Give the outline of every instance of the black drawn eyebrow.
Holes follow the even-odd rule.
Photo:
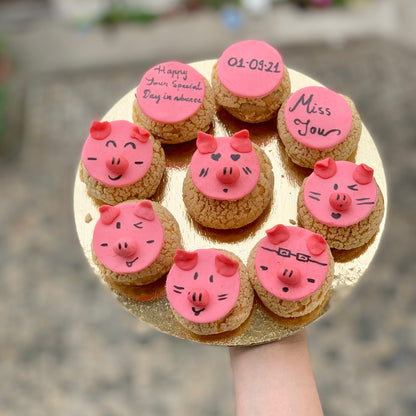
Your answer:
[[[203,167],[199,175],[199,177],[206,177],[208,172],[209,168],[204,169]]]
[[[107,147],[109,147],[110,142],[112,144],[113,144],[114,147],[118,147],[117,146],[116,142],[112,140],[108,140],[105,145]]]
[[[128,142],[123,146],[125,147],[130,146],[128,145],[132,146],[133,149],[136,149],[136,144],[132,142]]]
[[[182,294],[182,292],[184,289],[185,288],[180,286],[174,285],[173,288],[174,286],[174,290],[173,290],[175,293]]]

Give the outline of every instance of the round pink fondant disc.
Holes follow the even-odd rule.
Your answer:
[[[256,252],[255,261],[256,273],[262,286],[270,293],[280,299],[291,301],[295,301],[306,298],[318,290],[322,285],[328,272],[329,266],[329,255],[327,249],[317,256],[310,253],[307,246],[307,238],[313,235],[311,231],[298,227],[294,227],[288,226],[289,236],[287,240],[274,245],[268,237],[263,238],[260,243]],[[293,284],[290,283],[290,277],[291,271],[295,271],[296,278]],[[279,273],[287,275],[287,279],[279,278]]]
[[[233,149],[230,144],[231,140],[229,137],[216,137],[217,149],[211,153],[202,153],[198,150],[196,150],[191,160],[190,169],[192,180],[201,193],[208,197],[213,199],[231,201],[240,199],[251,193],[258,183],[260,172],[260,164],[256,153],[254,149],[246,153],[241,153]],[[217,173],[222,173],[225,169],[229,171],[230,167],[239,171],[239,177],[235,182],[229,183],[224,183],[218,179]]]
[[[93,246],[95,254],[104,266],[116,273],[126,274],[138,272],[149,266],[158,256],[162,248],[164,241],[164,229],[156,213],[154,219],[150,221],[135,215],[138,203],[127,203],[117,205],[120,209],[120,214],[108,225],[104,224],[101,219],[98,220],[93,233]],[[117,254],[117,248],[119,243],[123,246],[124,242],[130,242],[134,240],[134,245],[137,250],[133,253],[129,253],[128,257],[122,256]]]
[[[238,298],[241,284],[239,271],[238,270],[231,276],[225,276],[218,273],[215,266],[215,257],[222,253],[212,249],[200,249],[195,251],[198,253],[198,260],[194,268],[187,271],[180,269],[177,265],[173,265],[168,275],[166,285],[166,290],[168,299],[174,309],[183,317],[191,322],[200,323],[207,323],[216,321],[222,318],[228,314],[234,306]],[[201,300],[208,295],[208,301],[202,305],[192,303],[192,299],[194,292],[196,301],[201,293]]]
[[[240,97],[253,98],[263,97],[269,94],[278,87],[282,79],[284,71],[284,66],[281,56],[277,50],[265,42],[252,40],[248,40],[233,44],[225,50],[219,60],[217,68],[218,76],[223,86],[233,94]]]
[[[140,180],[147,172],[151,164],[153,156],[153,148],[150,139],[144,143],[136,139],[130,137],[130,133],[135,126],[133,123],[123,120],[111,121],[111,134],[102,140],[93,139],[90,134],[86,140],[83,147],[82,156],[82,162],[90,176],[105,185],[113,187],[121,187],[133,184]],[[120,160],[124,161],[125,169],[123,172],[115,172],[110,169],[112,162],[116,163]]]
[[[166,62],[155,66],[147,71],[141,80],[137,88],[137,101],[140,108],[147,117],[158,122],[165,123],[179,123],[189,118],[197,112],[201,106],[204,99],[205,89],[204,78],[200,73],[190,66],[179,62]]]
[[[304,191],[304,200],[306,207],[313,217],[322,223],[329,226],[340,227],[346,227],[358,223],[369,215],[376,205],[378,193],[376,183],[373,177],[370,183],[363,185],[356,182],[353,178],[353,173],[357,165],[351,162],[345,161],[336,161],[337,170],[335,175],[329,178],[325,179],[319,176],[314,172],[309,176],[305,184]],[[333,194],[341,197],[345,194],[351,198],[351,204],[348,209],[339,211],[334,208],[330,201]]]
[[[285,108],[285,121],[288,129],[292,136],[299,142],[305,146],[315,149],[324,149],[332,147],[342,142],[348,135],[350,131],[352,123],[352,113],[349,105],[342,96],[327,88],[316,86],[312,86],[303,88],[293,93],[287,102]]]

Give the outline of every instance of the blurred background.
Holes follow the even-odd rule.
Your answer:
[[[287,66],[302,71],[331,88],[351,96],[380,151],[388,180],[390,205],[384,237],[374,263],[351,296],[330,313],[309,327],[308,333],[313,366],[326,415],[410,416],[416,414],[416,254],[414,249],[416,193],[416,2],[412,0],[239,0],[231,1],[209,0],[0,0],[0,302],[0,415],[103,415],[233,415],[234,399],[227,349],[190,343],[160,333],[127,314],[90,270],[78,243],[73,220],[72,203],[73,185],[81,148],[92,120],[101,117],[119,98],[136,86],[143,73],[152,65],[172,59],[187,62],[217,58],[230,43],[249,38],[264,40],[279,49]]]

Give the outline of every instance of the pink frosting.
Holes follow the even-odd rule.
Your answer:
[[[323,237],[308,230],[298,227],[286,226],[280,224],[267,231],[268,236],[261,240],[255,255],[255,267],[258,278],[263,287],[270,293],[282,300],[295,301],[306,298],[318,290],[322,285],[328,272],[330,260],[326,243]]]
[[[285,121],[289,131],[296,140],[305,146],[315,149],[324,149],[332,147],[342,142],[348,135],[350,131],[352,123],[352,113],[349,105],[342,96],[327,88],[315,86],[303,88],[293,93],[287,102],[285,108]]]
[[[126,274],[139,272],[149,266],[158,256],[164,243],[164,229],[150,202],[145,200],[138,203],[127,203],[114,206],[104,205],[100,207],[100,217],[95,227],[93,235],[93,248],[96,255],[104,266],[116,273]]]
[[[197,323],[207,323],[216,321],[226,316],[234,306],[239,296],[241,282],[238,267],[238,262],[216,250],[210,249],[200,249],[193,252],[178,251],[174,259],[175,263],[168,274],[166,285],[167,298],[176,312],[189,321]]]
[[[147,172],[151,164],[153,156],[153,148],[147,130],[134,124],[124,120],[119,120],[110,122],[100,122],[96,121],[92,124],[89,135],[84,144],[82,152],[82,162],[90,176],[105,185],[113,187],[121,187],[133,184],[142,178]]]
[[[357,165],[351,162],[345,161],[339,161],[335,162],[330,158],[320,161],[316,163],[313,173],[307,179],[304,190],[304,201],[307,208],[313,217],[322,223],[329,226],[344,227],[358,223],[369,215],[376,205],[378,195],[377,186],[373,176],[373,170],[365,164]]]
[[[252,40],[248,40],[233,44],[224,51],[218,62],[217,71],[221,84],[232,93],[237,96],[249,98],[257,98],[265,96],[269,94],[278,87],[282,79],[284,71],[284,66],[281,56],[277,50],[265,42]]]
[[[238,200],[249,194],[255,187],[258,181],[260,173],[260,166],[258,158],[249,138],[249,134],[247,130],[243,130],[234,134],[231,138],[227,137],[219,137],[215,138],[207,133],[198,132],[197,149],[191,160],[190,169],[192,179],[195,185],[203,194],[212,199],[232,201],[233,200]]]
[[[155,66],[148,70],[141,80],[137,88],[137,101],[140,108],[147,117],[158,122],[165,123],[179,123],[189,118],[198,111],[204,100],[205,90],[204,78],[200,73],[190,66],[179,62],[166,62]]]

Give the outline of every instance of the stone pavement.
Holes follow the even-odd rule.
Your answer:
[[[92,119],[101,117],[117,99],[134,87],[147,65],[143,62],[96,70],[90,69],[39,73],[24,84],[20,114],[22,149],[16,157],[0,165],[1,204],[0,255],[0,416],[75,415],[232,415],[234,410],[232,383],[226,348],[204,346],[166,336],[135,319],[123,310],[92,273],[79,246],[73,222],[72,187],[82,144]],[[378,145],[388,177],[389,195],[389,215],[382,244],[372,266],[353,294],[336,309],[308,329],[311,355],[325,413],[340,416],[408,416],[416,414],[415,378],[416,362],[416,265],[414,244],[416,193],[416,136],[415,132],[416,96],[416,50],[385,39],[367,38],[337,46],[315,45],[284,46],[281,51],[287,65],[319,80],[324,84],[353,98],[364,122]]]

